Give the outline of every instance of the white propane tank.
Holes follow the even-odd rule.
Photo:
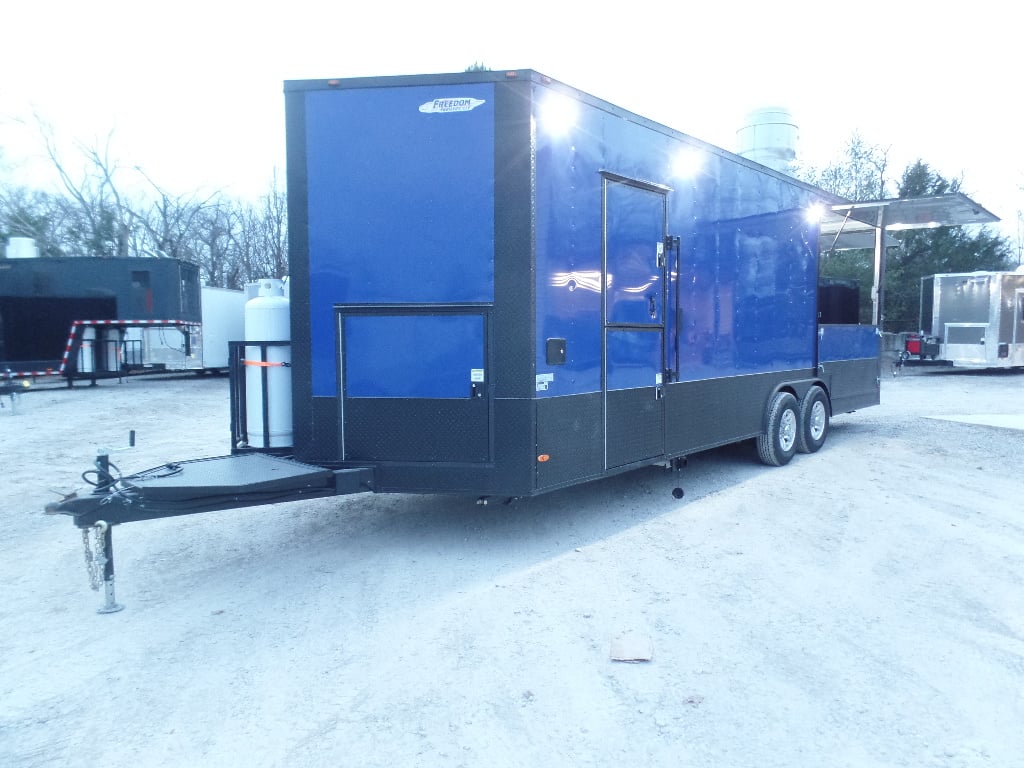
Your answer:
[[[94,361],[95,360],[94,347],[97,335],[95,327],[89,326],[83,329],[82,338],[78,353],[78,363],[77,367],[79,373],[93,373],[95,368]]]
[[[119,372],[121,369],[121,330],[117,328],[105,328],[102,334],[102,344],[103,352],[104,370],[108,372]]]
[[[266,347],[266,360],[262,358],[261,346],[247,346],[245,347],[247,439],[250,448],[288,447],[292,445],[292,386],[290,365],[291,359],[290,345]],[[290,309],[281,280],[268,279],[259,281],[259,294],[245,303],[244,328],[245,341],[290,341]],[[266,421],[264,421],[264,399],[266,399]]]

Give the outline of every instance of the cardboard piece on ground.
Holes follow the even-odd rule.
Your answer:
[[[633,632],[626,632],[614,638],[611,643],[610,652],[610,660],[630,663],[649,662],[653,657],[653,642],[651,637]]]

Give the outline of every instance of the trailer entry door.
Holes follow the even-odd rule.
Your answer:
[[[605,173],[604,182],[603,336],[604,356],[603,385],[605,420],[605,466],[611,469],[664,454],[664,400],[662,396],[662,377],[665,366],[666,257],[664,251],[667,189]]]
[[[406,308],[405,307],[339,308],[341,405],[340,454],[346,461],[487,462],[490,456],[488,383],[486,365],[487,313],[483,308],[458,306]]]

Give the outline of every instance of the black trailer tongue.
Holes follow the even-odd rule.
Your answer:
[[[111,475],[107,455],[97,457],[95,473],[98,479],[91,493],[73,494],[46,507],[47,514],[68,514],[83,532],[87,564],[94,590],[103,582],[107,597],[100,613],[115,612],[123,607],[115,603],[112,540],[112,527],[119,524],[228,509],[372,491],[374,487],[373,469],[369,467],[333,469],[305,464],[288,458],[259,453],[249,453],[169,463],[129,476],[116,478]],[[94,546],[89,541],[90,528],[94,534]]]

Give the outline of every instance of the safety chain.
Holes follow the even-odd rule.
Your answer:
[[[97,592],[103,582],[103,574],[107,561],[105,550],[105,534],[107,527],[107,523],[100,521],[91,526],[94,531],[95,553],[90,545],[89,534],[89,528],[82,528],[82,536],[85,561],[91,589]]]

